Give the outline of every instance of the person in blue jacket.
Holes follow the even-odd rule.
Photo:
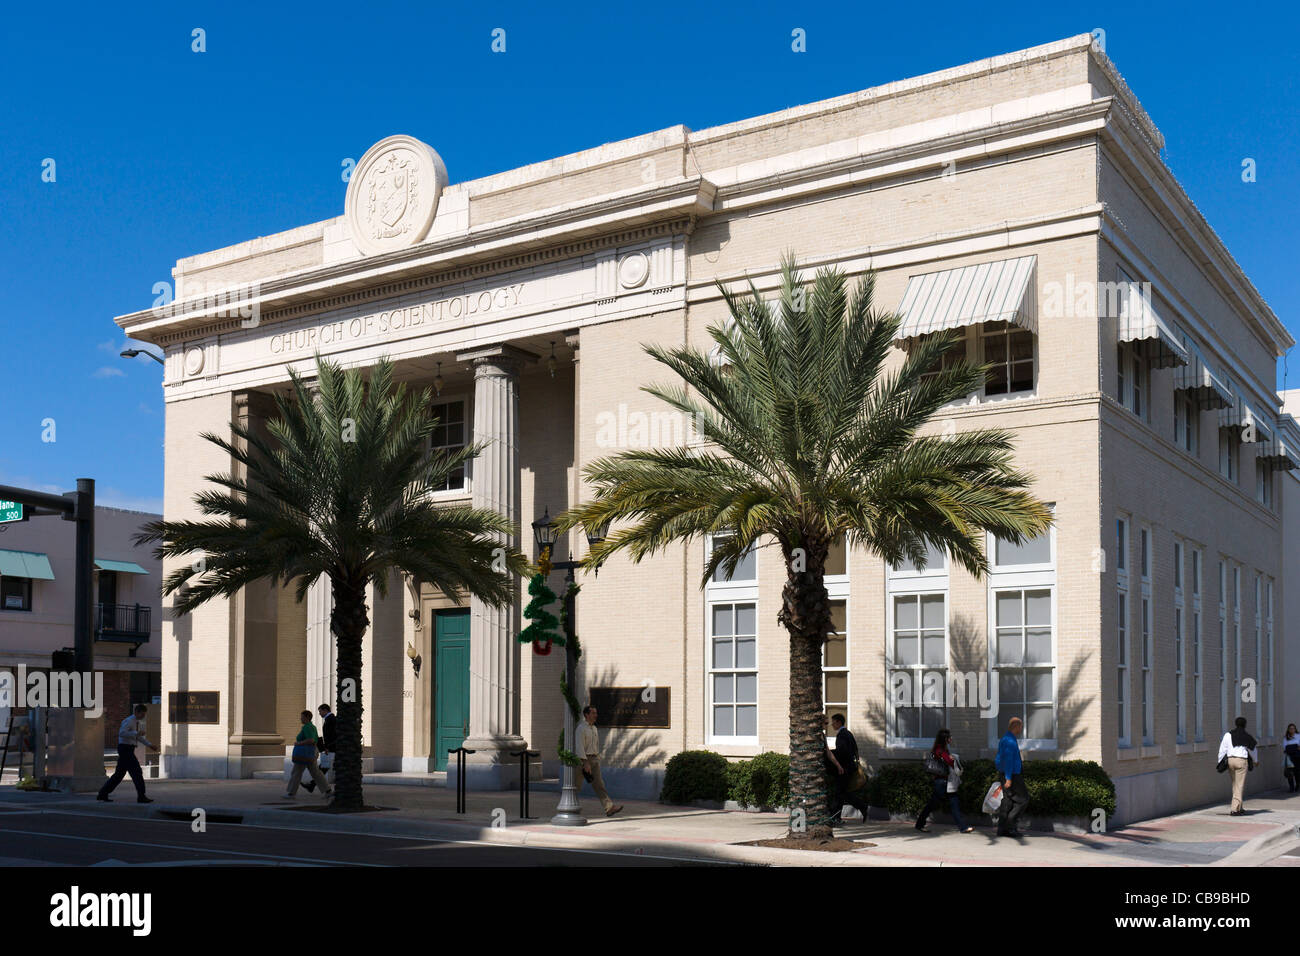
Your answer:
[[[998,835],[1018,837],[1017,823],[1029,801],[1029,793],[1023,778],[1021,754],[1017,738],[1024,726],[1020,717],[1012,717],[1008,724],[1008,730],[999,743],[995,764],[1003,784],[1003,804],[998,819]]]

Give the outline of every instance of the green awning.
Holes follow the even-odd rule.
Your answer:
[[[132,562],[101,559],[97,558],[94,563],[98,570],[146,575],[149,573],[138,564]]]
[[[42,553],[8,550],[0,550],[0,576],[5,576],[46,580],[55,580],[47,555]]]

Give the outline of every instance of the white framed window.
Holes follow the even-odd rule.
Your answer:
[[[1152,550],[1152,537],[1150,529],[1144,526],[1139,531],[1140,592],[1138,625],[1140,642],[1142,737],[1144,744],[1150,745],[1154,743],[1154,679],[1153,612],[1151,588]]]
[[[1256,487],[1255,491],[1256,501],[1271,509],[1273,505],[1273,469],[1263,462],[1257,460],[1255,464]]]
[[[710,603],[709,692],[709,738],[711,743],[758,744],[758,679],[756,606],[754,602]]]
[[[1175,444],[1195,457],[1199,451],[1200,411],[1197,404],[1188,395],[1187,391],[1175,391],[1174,397],[1175,423],[1174,421]]]
[[[832,622],[830,631],[823,646],[822,659],[823,685],[823,700],[826,718],[837,713],[843,714],[847,720],[849,712],[849,694],[850,672],[848,642],[847,600],[832,600],[830,604]]]
[[[938,729],[946,724],[948,649],[948,582],[947,555],[940,549],[928,544],[929,557],[924,570],[906,561],[888,571],[886,584],[888,639],[886,651],[887,687],[887,747],[929,747]]]
[[[734,574],[728,577],[720,566],[706,586],[707,667],[708,743],[716,745],[758,745],[758,697],[757,558],[755,549],[751,547],[738,563]],[[715,535],[708,542],[709,552],[725,539],[727,535]]]
[[[963,362],[968,361],[971,353],[973,337],[977,334],[975,327],[963,327],[955,331],[956,339],[950,348],[928,369],[920,376],[923,381],[934,378],[943,370],[950,369]],[[958,405],[969,404],[978,399],[981,389],[955,400],[949,405]],[[930,336],[920,336],[915,340],[918,345]]]
[[[430,436],[430,447],[433,452],[442,451],[453,452],[461,450],[468,444],[468,425],[467,414],[468,402],[463,398],[442,398],[432,404],[431,413],[438,421]],[[444,492],[462,492],[467,490],[466,469],[463,465],[452,471],[443,487],[433,490]]]
[[[1185,611],[1183,577],[1183,564],[1184,550],[1181,542],[1175,541],[1173,546],[1174,592],[1173,620],[1175,644],[1175,715],[1176,739],[1178,743],[1185,743],[1187,738],[1187,709],[1185,669]]]
[[[1129,342],[1118,345],[1117,362],[1117,398],[1120,404],[1145,422],[1149,417],[1149,390],[1148,383],[1149,375],[1147,360]]]
[[[1009,322],[987,322],[980,327],[980,339],[983,363],[989,366],[983,389],[984,397],[1005,396],[1033,392],[1035,382],[1035,337],[1033,333]]]
[[[1129,650],[1129,585],[1127,552],[1129,523],[1127,517],[1118,517],[1116,523],[1117,616],[1116,638],[1118,743],[1121,748],[1131,746],[1131,735]]]
[[[1056,745],[1055,663],[1056,659],[1056,575],[1055,528],[1054,524],[1044,535],[1017,545],[990,535],[989,550],[993,558],[988,578],[991,679],[997,682],[999,711],[989,730],[989,745],[1004,731],[1011,716],[1019,716],[1024,723],[1024,749],[1054,749]]]
[[[1191,632],[1189,636],[1191,644],[1191,677],[1192,681],[1191,704],[1193,715],[1192,723],[1195,740],[1199,742],[1204,739],[1203,720],[1202,651],[1201,615],[1202,573],[1203,560],[1201,550],[1193,548],[1191,552],[1192,568],[1191,574],[1192,600]]]
[[[1225,715],[1225,727],[1233,720],[1239,710],[1240,683],[1242,678],[1241,607],[1240,568],[1232,567],[1232,630],[1231,635],[1234,659],[1234,681],[1230,703],[1231,714]]]
[[[1264,702],[1264,713],[1263,732],[1265,736],[1273,736],[1275,730],[1274,723],[1275,716],[1274,695],[1274,598],[1273,582],[1270,578],[1266,586],[1266,610],[1264,644],[1263,645],[1264,657],[1261,669],[1261,678],[1266,684],[1261,698]]]
[[[1263,616],[1262,615],[1263,587],[1261,575],[1256,574],[1254,580],[1254,669],[1257,684],[1255,699],[1256,703],[1255,724],[1263,733],[1264,723],[1263,717],[1264,701],[1264,683],[1262,645]]]
[[[1233,483],[1237,483],[1239,448],[1240,441],[1235,429],[1226,429],[1220,428],[1218,435],[1218,458],[1220,475]]]
[[[733,573],[728,575],[723,565],[719,565],[709,583],[710,590],[717,588],[737,587],[742,588],[752,587],[757,582],[757,557],[755,548],[751,546],[739,560]],[[713,535],[710,552],[726,540],[728,535]]]
[[[1227,579],[1225,562],[1221,559],[1218,563],[1219,591],[1219,603],[1218,607],[1220,664],[1219,672],[1220,722],[1220,733],[1227,732],[1229,722],[1228,711],[1228,686],[1226,677],[1228,666],[1226,611],[1227,603]]]
[[[849,713],[851,671],[849,657],[848,603],[849,593],[848,557],[845,538],[841,538],[832,544],[825,565],[824,585],[830,598],[831,628],[822,649],[823,681],[823,701],[827,718],[836,713],[843,713],[847,720]]]

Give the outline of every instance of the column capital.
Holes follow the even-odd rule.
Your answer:
[[[506,343],[501,343],[477,348],[455,354],[457,361],[470,363],[475,370],[476,376],[487,370],[494,368],[516,375],[521,365],[539,362],[539,355]]]

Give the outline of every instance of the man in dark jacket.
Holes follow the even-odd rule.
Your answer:
[[[998,835],[1020,837],[1017,824],[1029,801],[1029,793],[1022,774],[1023,765],[1017,738],[1024,726],[1020,717],[1011,717],[1007,732],[1000,740],[995,762],[1003,788],[1003,801],[998,820]]]
[[[862,787],[852,788],[858,767],[858,749],[854,735],[846,728],[844,715],[836,713],[831,718],[831,726],[835,734],[835,747],[826,751],[827,763],[833,775],[835,791],[832,803],[835,810],[832,820],[838,820],[846,803],[858,809],[863,814],[863,820],[867,819],[867,805]]]
[[[318,748],[321,754],[334,752],[335,744],[337,737],[337,718],[332,712],[329,705],[324,703],[318,708],[318,712],[322,719],[322,730],[318,742]],[[316,786],[313,780],[303,786],[308,792],[312,792]],[[326,772],[326,776],[334,770],[331,762],[330,770]]]

